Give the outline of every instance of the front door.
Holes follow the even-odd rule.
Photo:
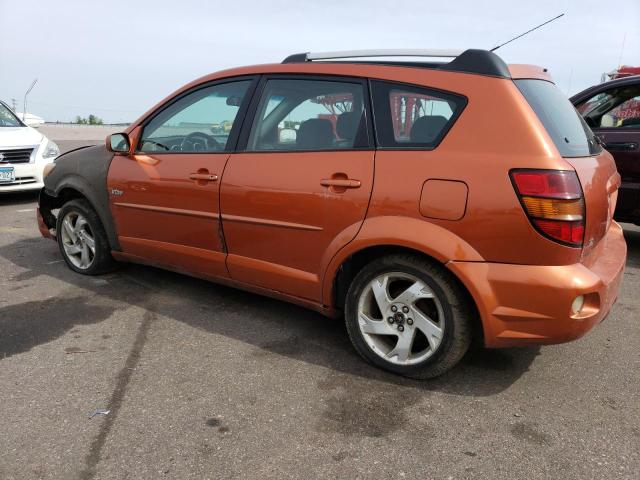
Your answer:
[[[136,151],[132,156],[116,155],[111,164],[108,177],[111,210],[116,224],[120,245],[125,253],[154,264],[209,276],[227,276],[224,251],[219,218],[219,185],[229,153],[234,148],[239,122],[247,103],[253,80],[245,79],[201,86],[171,101],[148,121],[142,128]]]
[[[619,189],[615,218],[621,221],[629,221],[640,222],[640,84],[608,89],[577,105],[578,109],[583,115],[595,133],[604,143],[606,148],[614,157],[618,171],[621,175],[622,183]]]
[[[244,152],[230,155],[221,189],[222,224],[228,250],[227,267],[233,279],[319,302],[321,298],[322,265],[340,248],[353,239],[365,217],[373,183],[374,151],[370,147],[367,125],[366,84],[358,80],[274,77],[263,80],[259,100],[254,101],[254,121],[244,133]]]

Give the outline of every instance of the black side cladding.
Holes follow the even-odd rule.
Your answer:
[[[62,155],[55,160],[56,166],[45,179],[45,185],[39,201],[43,214],[47,214],[51,207],[43,204],[45,196],[53,197],[55,207],[59,209],[61,201],[65,201],[65,192],[76,191],[87,199],[96,211],[106,231],[112,250],[121,250],[118,240],[114,222],[109,207],[109,195],[107,187],[107,176],[114,153],[108,151],[104,145],[97,145],[74,150]]]

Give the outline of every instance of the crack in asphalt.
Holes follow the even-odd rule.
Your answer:
[[[96,468],[101,459],[102,452],[104,445],[117,417],[124,400],[134,370],[139,362],[142,350],[147,340],[147,336],[151,326],[156,317],[155,313],[147,310],[139,327],[132,347],[127,358],[124,366],[117,375],[116,385],[113,391],[106,408],[111,412],[105,417],[97,435],[92,442],[88,453],[85,460],[85,467],[78,476],[79,480],[90,480],[94,478],[96,473]]]

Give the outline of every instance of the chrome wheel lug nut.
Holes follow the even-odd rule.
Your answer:
[[[408,313],[409,312],[409,308],[407,306],[403,306],[402,309],[402,310],[404,313]]]
[[[395,323],[394,322],[394,318],[390,316],[391,317],[388,317],[387,321],[391,324]]]
[[[412,318],[408,318],[406,321],[407,324],[409,325],[413,325],[413,320]]]
[[[397,306],[393,305],[392,307],[391,305],[391,310],[392,312],[396,312],[397,310]]]
[[[402,325],[398,325],[397,329],[401,332],[404,331],[404,326]]]

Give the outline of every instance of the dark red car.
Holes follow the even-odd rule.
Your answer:
[[[640,74],[614,80],[591,87],[573,96],[570,100],[582,115],[587,123],[603,143],[606,149],[613,155],[622,180],[618,193],[618,200],[614,218],[619,221],[640,224]]]

